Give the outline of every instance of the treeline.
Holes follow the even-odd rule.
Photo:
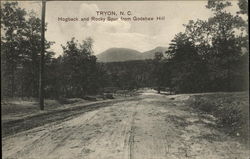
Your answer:
[[[4,3],[1,3],[1,64],[1,97],[6,96],[10,97],[19,96],[29,96],[38,97],[39,63],[41,48],[41,21],[34,12],[29,12],[19,7],[17,2],[8,2]],[[45,57],[46,65],[50,63],[54,53],[47,51]],[[48,49],[53,43],[51,42],[45,41],[45,48]]]
[[[41,19],[33,12],[29,12],[19,7],[17,2],[5,2],[1,8],[1,55],[1,93],[1,97],[38,97],[39,95],[38,89],[39,85],[39,69],[41,46]],[[45,41],[46,50],[45,55],[45,96],[50,98],[73,97],[83,97],[87,94],[95,94],[101,91],[99,90],[104,87],[105,77],[104,79],[105,73],[102,66],[103,65],[96,62],[96,58],[93,54],[92,47],[93,41],[90,37],[80,43],[72,37],[63,47],[63,54],[56,59],[53,52],[48,51],[53,42]]]
[[[48,51],[53,42],[46,41],[45,76],[45,98],[59,98],[82,97],[92,94],[100,94],[107,91],[121,89],[131,90],[154,85],[154,79],[151,73],[154,72],[154,64],[152,60],[142,61],[131,61],[119,63],[98,63],[96,58],[93,54],[92,48],[93,46],[93,41],[90,37],[80,42],[73,38],[63,45],[62,44],[63,54],[58,57],[55,57],[53,52]],[[2,77],[1,81],[2,87],[2,97],[39,97],[39,68],[41,45],[41,20],[37,17],[35,13],[29,13],[18,7],[18,2],[8,2],[3,4],[1,11],[1,26],[3,30],[1,38],[1,69]]]
[[[144,87],[153,87],[155,82],[154,80],[155,80],[153,76],[152,77],[152,72],[154,72],[154,65],[155,67],[153,60],[137,60],[133,61],[115,62],[103,63],[104,69],[106,73],[106,78],[105,80],[107,81],[105,85],[107,87],[116,87],[114,88],[129,90],[136,89]]]
[[[51,63],[46,68],[47,75],[46,76],[47,80],[45,81],[46,85],[46,96],[51,98],[70,97],[83,97],[90,94],[95,94],[100,93],[107,82],[105,79],[106,73],[103,68],[102,64],[98,63],[96,58],[93,54],[92,48],[93,42],[92,38],[88,38],[81,43],[77,43],[79,42],[73,38],[67,42],[66,46],[62,46],[63,48],[63,54],[57,58],[53,59]]]
[[[226,10],[230,6],[232,2],[220,0],[209,0],[206,7],[212,11],[213,16],[206,20],[190,20],[188,24],[185,27],[185,31],[177,34],[172,41],[167,52],[166,53],[172,58],[168,59],[161,59],[162,71],[159,75],[163,74],[167,74],[167,80],[157,84],[160,85],[165,84],[179,92],[196,92],[219,91],[233,91],[248,90],[248,60],[249,56],[248,35],[248,12],[247,7],[249,3],[245,0],[240,0],[238,3],[240,10],[235,16]]]
[[[247,7],[249,3],[245,0],[240,0],[238,4],[240,11],[235,15],[226,10],[232,5],[229,1],[219,0],[209,0],[206,7],[212,11],[213,16],[206,20],[190,20],[188,24],[185,25],[185,32],[178,33],[171,42],[167,52],[166,53],[168,58],[164,58],[163,53],[157,52],[154,60],[140,61],[133,61],[110,63],[105,64],[107,71],[112,79],[113,86],[124,88],[153,87],[159,90],[168,90],[181,93],[227,91],[240,91],[248,89],[248,65],[249,59],[248,32],[248,12]]]

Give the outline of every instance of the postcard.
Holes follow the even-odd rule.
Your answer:
[[[1,83],[2,158],[7,159],[186,159],[249,159],[249,61],[248,0],[206,0],[118,1],[60,1],[52,0],[22,1],[2,0],[1,5]]]

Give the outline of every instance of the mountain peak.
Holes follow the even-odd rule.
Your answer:
[[[159,46],[151,50],[147,51],[143,53],[144,55],[144,59],[153,59],[155,57],[155,53],[158,52],[162,52],[165,57],[165,52],[166,52],[168,48],[166,47]]]

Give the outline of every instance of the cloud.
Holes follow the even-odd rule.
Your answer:
[[[79,14],[81,16],[91,16],[95,15],[96,11],[100,10],[99,9],[97,5],[95,4],[89,4],[83,3],[80,5]]]
[[[98,26],[96,27],[98,32],[114,33],[128,32],[131,27],[131,24],[128,22],[123,21],[119,19],[116,21],[110,22],[112,21],[98,22],[96,25]]]
[[[62,53],[61,44],[65,45],[67,41],[74,37],[80,41],[84,40],[88,37],[92,37],[94,40],[94,50],[95,54],[100,53],[111,47],[121,47],[135,49],[139,51],[146,51],[154,48],[158,46],[168,46],[168,43],[173,39],[174,35],[181,31],[185,31],[182,24],[186,24],[191,19],[206,19],[212,14],[209,10],[205,8],[206,1],[189,1],[185,2],[169,1],[161,2],[157,3],[148,1],[142,2],[116,2],[116,3],[107,1],[99,2],[100,1],[90,2],[72,2],[63,1],[61,2],[54,2],[52,1],[47,3],[46,21],[48,22],[48,30],[46,34],[47,41],[48,40],[57,42],[51,47],[56,53],[58,55]],[[76,22],[61,22],[57,21],[57,17],[76,17],[80,18],[96,16],[96,11],[104,11],[113,10],[118,11],[123,10],[125,11],[129,9],[135,16],[165,16],[167,20],[156,22],[133,22],[123,21],[119,19],[112,22],[108,21],[102,22],[84,22],[80,21]],[[233,10],[238,10],[234,8]]]
[[[97,54],[111,47],[131,48],[140,51],[147,51],[152,49],[156,47],[157,46],[167,46],[166,40],[166,36],[162,36],[161,38],[158,38],[158,36],[150,36],[138,33],[128,33],[130,32],[124,33],[106,33],[108,32],[96,35],[94,48],[95,49]],[[95,47],[96,45],[97,47],[96,49]]]
[[[88,37],[92,37],[94,40],[94,52],[99,53],[111,47],[130,47],[132,43],[134,46],[137,40],[141,42],[146,40],[143,34],[130,33],[131,23],[123,21],[119,19],[116,21],[110,22],[112,21],[98,22],[58,22],[53,20],[61,15],[59,12],[57,15],[58,16],[50,17],[49,27],[46,36],[49,40],[56,41],[56,44],[52,46],[52,50],[60,54],[62,53],[61,44],[64,44],[73,37],[74,37],[80,41],[84,40]],[[95,16],[97,10],[100,10],[96,4],[90,4],[82,3],[78,9],[74,11],[67,15],[67,17],[79,17],[77,18]]]

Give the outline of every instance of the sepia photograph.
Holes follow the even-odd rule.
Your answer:
[[[109,1],[57,0],[1,0],[1,133],[2,159],[9,159],[250,159],[249,102],[249,51],[248,0],[158,0],[154,1],[142,0]]]

